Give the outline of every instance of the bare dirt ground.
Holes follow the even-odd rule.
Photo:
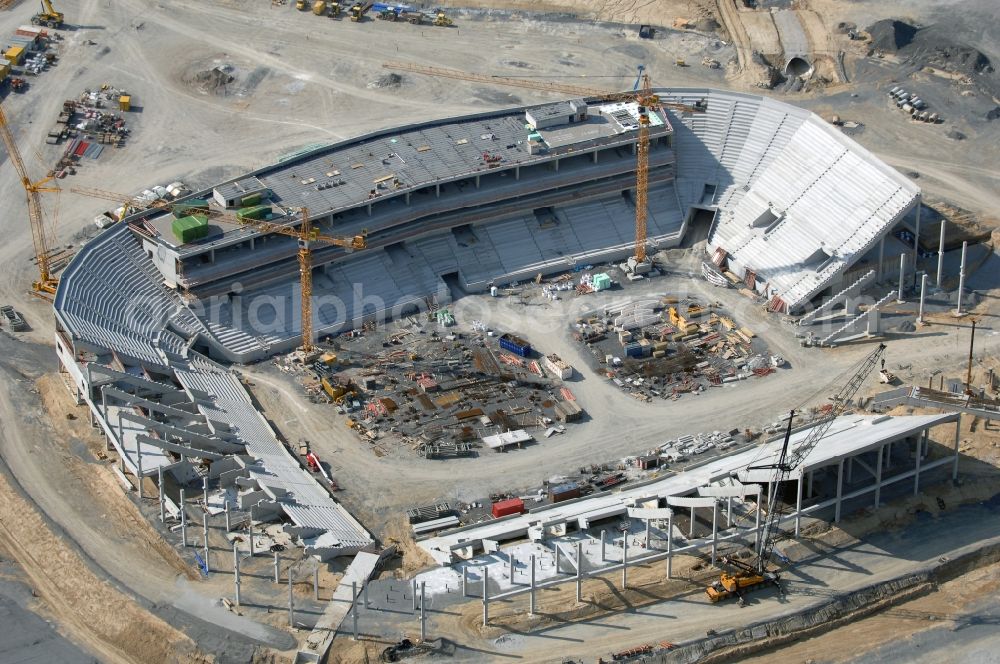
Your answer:
[[[85,164],[45,203],[58,245],[73,245],[94,231],[89,219],[112,204],[68,193],[70,186],[99,187],[129,194],[178,178],[200,186],[275,160],[284,153],[384,126],[552,98],[544,94],[404,76],[399,88],[370,87],[382,74],[382,58],[505,74],[583,78],[599,88],[630,88],[637,63],[647,64],[657,84],[746,88],[749,81],[699,66],[674,67],[677,57],[696,63],[709,55],[727,64],[736,52],[717,35],[661,30],[656,40],[639,42],[634,27],[536,16],[528,11],[579,13],[594,22],[671,24],[675,18],[723,20],[712,2],[591,3],[557,0],[529,6],[516,2],[476,3],[517,13],[461,12],[453,30],[371,22],[354,25],[249,0],[208,3],[183,0],[158,5],[132,0],[112,4],[85,0],[63,9],[72,25],[60,47],[61,63],[31,82],[29,93],[2,101],[34,177],[41,177],[62,149],[42,143],[63,99],[106,82],[130,89],[142,111],[128,116],[135,133],[127,146]],[[190,569],[125,498],[97,455],[101,446],[54,376],[51,315],[45,303],[24,295],[34,271],[25,211],[18,202],[0,222],[6,241],[0,249],[0,295],[25,313],[34,330],[17,338],[39,344],[31,347],[4,337],[2,353],[7,362],[0,392],[2,457],[28,498],[12,490],[6,474],[0,494],[4,525],[15,556],[30,569],[54,615],[77,640],[108,661],[170,661],[170,657],[201,657],[190,639],[145,609],[145,604],[171,605]],[[526,479],[544,476],[571,454],[599,462],[720,419],[733,424],[771,421],[797,394],[812,393],[816,380],[850,365],[866,349],[846,348],[827,353],[806,353],[756,310],[744,314],[794,365],[785,377],[741,391],[738,404],[728,397],[687,399],[677,408],[646,409],[591,376],[575,386],[597,415],[586,436],[509,456],[502,471]],[[867,125],[857,140],[902,170],[919,173],[921,187],[980,212],[1000,209],[994,127],[954,112],[950,120],[970,137],[960,143],[945,137],[943,128],[906,124],[884,101],[882,91],[900,72],[878,64],[859,68],[848,85],[786,98],[823,114],[836,112]],[[294,386],[253,368],[254,379],[273,383],[274,394],[261,390],[261,400],[289,439],[298,435],[325,442],[347,489],[345,498],[367,524],[387,522],[404,506],[485,493],[508,483],[491,463],[426,464],[415,477],[409,464],[390,458],[378,461],[325,411],[297,400]],[[893,361],[928,370],[962,364],[964,322],[892,341]],[[543,307],[519,307],[467,299],[464,319],[476,317],[514,327],[530,318],[547,344],[568,358],[577,353],[565,333],[565,312]],[[883,3],[812,0],[807,4],[827,25],[844,18],[860,25],[895,13]],[[974,17],[990,4],[978,0],[959,3],[968,39],[994,44],[988,24],[977,25]],[[953,94],[955,83],[919,74],[916,79],[947,101],[986,102]],[[28,22],[34,5],[22,3],[0,15],[0,33]],[[0,194],[6,202],[23,200],[12,168],[0,168]],[[934,20],[940,7],[921,0],[905,6],[913,20]],[[218,66],[232,72],[233,82],[207,86],[205,74]],[[423,564],[401,533],[406,573]],[[996,338],[986,334],[982,346],[986,354],[996,350]],[[805,29],[818,51],[817,27]],[[109,605],[128,620],[111,621]]]
[[[831,630],[825,634],[783,647],[780,651],[763,653],[741,660],[748,664],[761,664],[774,661],[775,656],[780,656],[784,661],[819,662],[833,663],[863,661],[862,653],[881,650],[887,646],[899,648],[914,640],[914,636],[927,630],[938,629],[953,633],[979,623],[994,625],[996,613],[995,607],[982,611],[983,598],[995,597],[1000,587],[1000,564],[993,564],[939,585],[935,592],[901,604],[861,621]],[[927,658],[948,657],[947,653],[927,652],[923,658],[918,653],[905,651],[910,662]]]

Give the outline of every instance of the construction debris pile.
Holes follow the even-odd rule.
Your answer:
[[[700,303],[691,298],[663,297],[659,299],[636,300],[614,305],[576,320],[573,326],[573,337],[588,348],[594,357],[596,370],[641,401],[650,401],[654,398],[675,399],[688,392],[697,393],[707,388],[750,378],[766,376],[785,363],[783,359],[769,355],[766,345],[749,329],[737,325],[733,318],[722,313],[718,304]]]
[[[512,334],[497,334],[476,321],[470,334],[451,330],[456,320],[445,308],[427,314],[422,322],[413,317],[392,325],[392,330],[370,326],[327,341],[323,351],[297,365],[306,373],[305,388],[315,402],[330,402],[349,417],[345,423],[381,457],[398,448],[428,459],[475,456],[483,446],[498,452],[566,431],[564,425],[581,420],[585,413],[563,381],[573,375],[573,369],[556,355],[538,355],[527,342]],[[280,359],[275,362],[285,371],[293,371],[296,364]]]

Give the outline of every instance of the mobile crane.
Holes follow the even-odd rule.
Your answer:
[[[866,357],[838,393],[832,397],[833,408],[811,428],[805,440],[793,450],[788,449],[795,412],[790,411],[786,432],[777,461],[772,464],[748,467],[748,470],[772,470],[771,483],[772,489],[768,497],[767,512],[755,546],[755,555],[752,562],[746,562],[727,555],[722,558],[722,563],[733,569],[722,573],[706,590],[709,599],[713,604],[735,595],[742,607],[745,602],[745,593],[773,584],[783,594],[780,582],[780,572],[769,568],[779,530],[783,484],[788,481],[791,474],[805,459],[827,432],[834,421],[846,408],[863,383],[876,366],[883,354],[886,346],[882,343]]]

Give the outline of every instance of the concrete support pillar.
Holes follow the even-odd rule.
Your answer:
[[[560,573],[560,548],[557,542],[554,547],[554,555],[555,565],[554,563],[555,574],[558,576]]]
[[[404,193],[404,200],[406,205],[410,205],[411,203],[411,193],[412,192],[408,191]]]
[[[814,479],[814,471],[810,470],[808,473],[807,478],[806,497],[813,497]]]
[[[963,315],[962,308],[964,289],[964,285],[966,274],[966,263],[967,249],[968,241],[963,241],[959,277],[959,284],[957,294],[957,301],[955,315],[959,316]]]
[[[919,240],[921,220],[921,215],[922,201],[920,197],[918,197],[917,202],[915,224],[915,232],[913,244],[913,264],[915,271],[917,266],[919,257]]]
[[[368,580],[365,580],[362,585],[363,603],[366,610],[370,610],[369,595],[368,591],[369,585]],[[291,569],[289,569],[289,574],[291,573]]]
[[[622,590],[626,590],[627,586],[628,554],[628,546],[629,532],[625,532],[623,535],[622,579]]]
[[[838,464],[836,498],[834,523],[840,522],[841,514],[843,487],[843,481],[844,461],[842,458]]]
[[[440,183],[436,183],[435,186],[435,193],[436,197],[440,198]]]
[[[373,205],[372,203],[368,203],[366,207],[367,211],[367,214],[370,218],[372,215]]]
[[[480,188],[480,182],[481,176],[476,174],[475,179],[475,188],[478,189]]]
[[[203,514],[203,546],[205,570],[207,575],[210,571],[210,563],[209,556],[210,549],[209,545],[208,524],[208,516],[207,512]]]
[[[904,297],[904,289],[906,274],[906,254],[902,253],[900,256],[900,268],[897,301],[900,303],[905,302]]]
[[[225,500],[225,521],[226,533],[230,532],[231,528],[231,522],[230,505],[228,501],[229,500]]]
[[[600,552],[600,559],[602,563],[606,560],[606,531],[601,529]]]
[[[761,534],[761,513],[763,505],[762,495],[758,494],[757,508],[755,511],[755,537],[754,541],[755,547],[759,545]]]
[[[291,568],[289,568],[288,577],[288,613],[289,627],[294,627],[294,608],[293,585],[293,577]]]
[[[874,500],[874,506],[877,510],[880,505],[880,496],[882,484],[883,461],[884,455],[883,451],[885,447],[884,445],[877,450],[877,457],[875,483]]]
[[[255,555],[255,550],[253,530],[252,513],[252,508],[251,506],[250,519],[247,529],[248,538],[249,546],[249,554],[252,559]]]
[[[560,162],[559,158],[556,158],[553,162],[553,170],[556,172],[560,171],[559,170],[559,162]]]
[[[516,166],[514,170],[515,177],[515,181],[519,181],[520,177],[520,167]]]
[[[234,576],[234,582],[235,602],[238,607],[240,604],[240,561],[238,551],[237,544],[234,540],[233,544]]]
[[[942,288],[945,245],[946,225],[946,221],[942,218],[940,230],[939,248],[937,269],[936,282],[936,286],[939,290]]]
[[[352,580],[352,604],[351,608],[353,628],[353,640],[357,641],[359,636],[358,631],[358,601],[357,582]],[[414,602],[416,602],[416,596],[414,592]]]
[[[158,466],[158,488],[159,512],[161,523],[165,523],[165,514],[164,475],[162,466]]]
[[[594,164],[598,163],[598,151],[596,150],[590,154],[592,154],[592,161]]]
[[[732,527],[732,495],[727,498],[727,528]]]
[[[802,508],[803,476],[800,474],[796,482],[796,502],[795,525],[795,536],[797,539],[800,535],[800,525]]]
[[[717,555],[717,543],[718,539],[717,522],[718,504],[717,500],[713,502],[712,523],[712,540],[711,563],[715,567]]]
[[[489,621],[488,605],[489,601],[488,578],[489,576],[488,571],[488,567],[484,568],[483,583],[483,626],[487,625]]]
[[[923,453],[923,440],[919,435],[916,440],[915,453],[915,462],[914,485],[913,491],[915,496],[919,494],[919,486],[920,472]]]
[[[463,565],[462,576],[462,581],[461,585],[462,591],[462,597],[464,598],[468,596],[467,592],[468,576],[468,567]]]
[[[648,550],[652,550],[650,520],[646,518],[645,523],[645,545]]]
[[[583,565],[582,542],[577,540],[576,561],[577,566],[576,575],[576,602],[579,604],[582,600],[582,571]]]
[[[952,476],[953,481],[956,481],[958,477],[959,451],[959,446],[961,434],[961,415],[959,415],[959,419],[956,423],[956,426],[954,440],[954,460]]]
[[[511,550],[508,557],[509,567],[509,576],[513,585],[516,564],[515,566],[515,559],[514,555],[513,550]]]
[[[667,541],[667,577],[669,580],[672,576],[672,509],[668,516]]]
[[[926,289],[928,280],[928,276],[925,272],[921,278],[919,308],[918,310],[917,325],[923,325],[924,321],[924,312]]]
[[[276,551],[274,551],[273,565],[274,583],[280,583],[280,554]]]
[[[415,614],[417,610],[417,582],[415,578],[411,582],[411,591],[412,607],[411,612]]]
[[[208,478],[203,476],[203,503],[206,509],[208,504]]]
[[[885,245],[885,240],[884,236],[879,240],[878,249],[878,260],[876,280],[880,282],[883,277],[884,249]]]
[[[529,615],[535,615],[535,577],[536,579],[535,564],[536,561],[534,553],[530,555],[530,572],[529,581],[530,585],[529,598]]]
[[[695,511],[695,507],[692,506],[690,509],[690,518],[689,535],[689,539],[693,538],[695,519],[696,515]]]
[[[185,498],[185,492],[182,487],[179,492],[179,503],[181,527],[182,547],[188,547],[187,533],[186,529],[187,525],[186,521]]]
[[[426,613],[425,602],[426,604],[425,582],[421,580],[420,587],[420,639],[421,643],[426,642]],[[365,585],[367,588],[367,583]]]
[[[314,601],[319,601],[319,567],[317,566],[314,570],[313,580],[314,592]]]
[[[138,494],[140,501],[143,499],[143,481],[142,483],[143,475],[142,456],[141,443],[136,439],[137,464],[136,479]]]

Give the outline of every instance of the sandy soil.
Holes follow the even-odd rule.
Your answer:
[[[727,63],[735,51],[712,36],[664,32],[653,42],[639,42],[634,29],[566,21],[543,21],[520,10],[579,12],[602,21],[632,21],[668,25],[678,16],[692,21],[717,14],[710,1],[584,4],[578,0],[551,0],[541,5],[499,1],[484,6],[519,10],[518,16],[473,14],[448,31],[370,21],[356,25],[250,1],[149,3],[137,0],[108,3],[82,0],[65,11],[77,29],[66,31],[59,65],[31,81],[32,90],[3,102],[33,174],[42,175],[62,149],[42,142],[63,99],[106,81],[132,90],[143,111],[129,115],[135,133],[126,148],[106,151],[99,162],[86,162],[62,187],[90,186],[130,193],[178,178],[199,186],[275,160],[282,153],[379,127],[551,98],[546,95],[406,77],[400,88],[372,89],[383,58],[518,75],[594,78],[595,87],[629,87],[638,62],[646,63],[660,84],[746,88],[747,81],[698,66],[674,67],[676,57],[695,62],[708,55]],[[109,569],[127,589],[155,602],[172,600],[183,565],[119,491],[112,476],[92,460],[102,448],[54,378],[36,379],[52,368],[51,355],[23,357],[3,346],[12,367],[31,368],[6,374],[1,391],[3,456],[35,506],[4,485],[0,499],[10,538],[60,620],[106,660],[167,661],[178,653],[195,653],[191,642],[105,581]],[[733,423],[768,420],[818,379],[852,363],[864,350],[844,348],[821,356],[799,350],[785,330],[775,330],[773,345],[796,365],[782,380],[742,392],[740,403],[721,409],[726,399],[686,399],[678,408],[646,409],[593,378],[578,383],[582,395],[601,417],[585,437],[510,457],[502,472],[534,480],[578,447],[588,459],[603,461],[714,419],[722,409]],[[1000,209],[993,128],[954,117],[969,139],[959,146],[935,129],[901,123],[879,90],[899,72],[872,68],[864,79],[829,98],[803,94],[789,99],[823,113],[835,111],[868,125],[857,140],[902,169],[919,171],[921,186],[980,210]],[[415,477],[411,463],[389,458],[379,461],[338,425],[331,432],[329,412],[278,394],[266,400],[284,434],[325,441],[331,458],[345,469],[345,497],[366,523],[386,522],[404,506],[483,493],[505,482],[493,464],[426,464]],[[53,320],[46,304],[23,294],[34,270],[24,209],[17,203],[0,223],[7,240],[0,249],[0,295],[25,313],[34,330],[20,337],[50,346]],[[58,245],[72,245],[92,232],[90,219],[110,203],[63,193],[46,201]],[[925,367],[960,365],[965,349],[953,327],[943,339],[903,338],[893,341],[893,357]],[[813,0],[807,5],[827,22],[847,17],[861,25],[886,15],[885,3]],[[528,316],[565,329],[559,312],[489,303],[483,317],[515,326]],[[216,66],[231,67],[235,80],[223,90],[207,89],[196,76]],[[0,16],[0,33],[27,22],[34,5],[22,3]],[[9,202],[23,199],[12,168],[0,168],[0,196]],[[906,6],[918,19],[937,10],[937,3],[919,0]],[[569,358],[576,352],[566,337],[553,335],[552,348]],[[749,310],[745,317],[762,330],[776,324]],[[406,572],[425,562],[407,553],[403,563]],[[115,625],[106,609],[114,606],[127,620]],[[637,422],[627,436],[620,436],[620,419]],[[985,337],[983,349],[994,353],[997,340]],[[978,0],[961,3],[964,8],[988,6]],[[805,26],[815,49],[816,30]],[[989,37],[989,29],[965,30]]]

